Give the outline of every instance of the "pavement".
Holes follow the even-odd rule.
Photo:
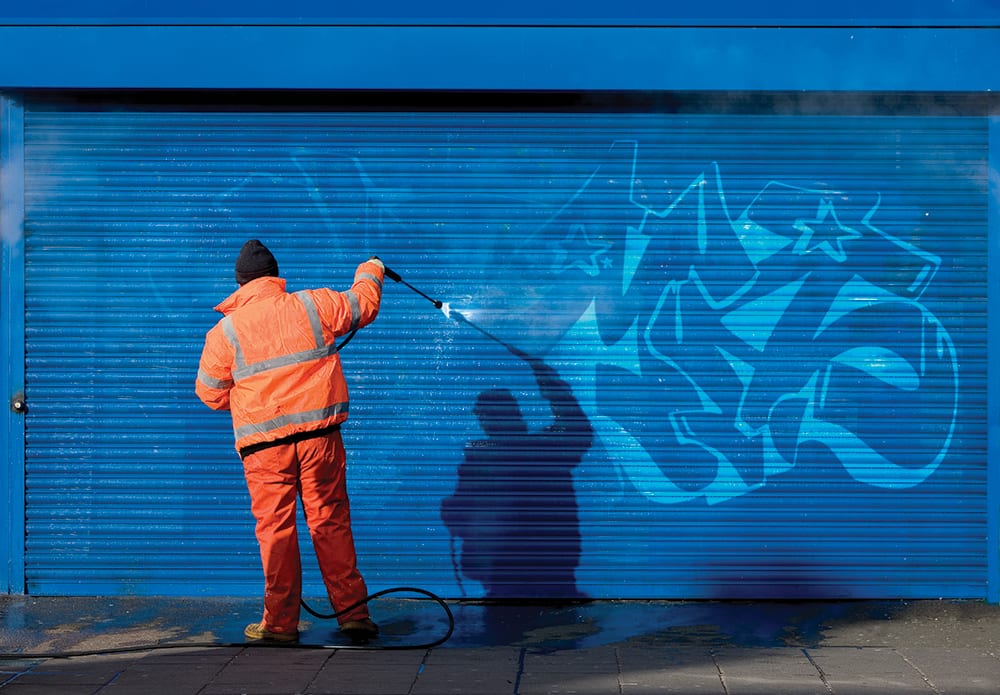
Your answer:
[[[377,695],[531,695],[554,694],[598,695],[705,694],[738,695],[949,693],[964,695],[1000,693],[1000,607],[976,601],[595,601],[566,604],[449,602],[456,624],[447,642],[434,648],[423,647],[448,634],[448,619],[441,607],[426,599],[383,598],[371,607],[383,633],[366,645],[344,640],[332,623],[304,616],[300,645],[293,647],[246,646],[242,633],[245,624],[259,619],[260,602],[247,599],[195,598],[48,598],[0,595],[0,651],[7,655],[0,662],[0,695],[300,694]]]

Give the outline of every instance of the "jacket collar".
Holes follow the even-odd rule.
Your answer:
[[[242,286],[214,308],[225,316],[242,307],[262,299],[268,298],[285,293],[286,282],[285,278],[266,276],[251,281]]]

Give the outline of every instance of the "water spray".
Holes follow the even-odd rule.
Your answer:
[[[406,281],[396,272],[387,266],[384,266],[385,275],[394,281],[402,284],[417,294],[429,301],[448,318],[472,328],[490,340],[497,343],[505,348],[518,358],[529,359],[529,355],[499,338],[473,322],[459,311],[451,308],[449,303],[436,300]]]

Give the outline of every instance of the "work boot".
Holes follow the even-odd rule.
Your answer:
[[[379,631],[377,624],[373,622],[370,618],[366,618],[359,620],[354,620],[346,621],[340,625],[340,631],[353,639],[368,639],[377,636]]]
[[[252,640],[271,641],[275,642],[288,643],[297,642],[299,638],[298,631],[290,633],[279,633],[268,630],[264,623],[260,622],[247,625],[244,632],[245,636]]]

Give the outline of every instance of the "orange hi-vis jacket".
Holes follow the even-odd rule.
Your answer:
[[[335,345],[336,338],[374,321],[379,310],[384,273],[381,264],[369,261],[358,266],[352,288],[345,293],[323,288],[286,293],[284,278],[266,276],[246,283],[215,308],[224,317],[207,332],[195,387],[198,397],[213,410],[231,410],[236,450],[335,426],[348,418],[348,390]]]

